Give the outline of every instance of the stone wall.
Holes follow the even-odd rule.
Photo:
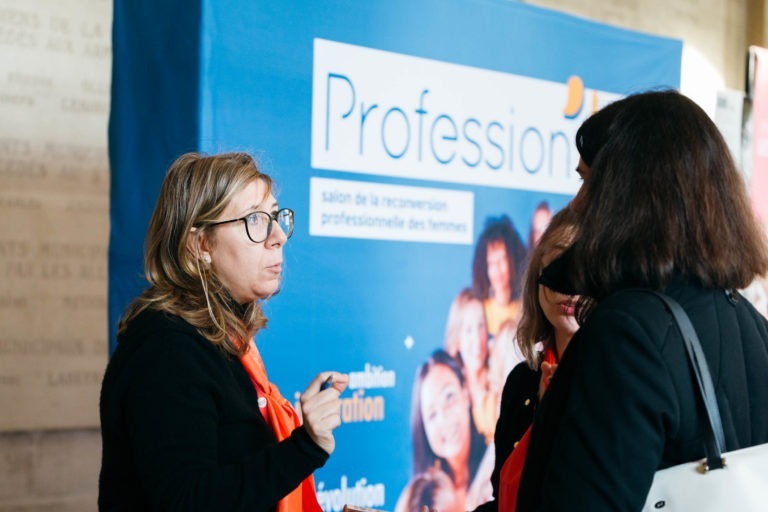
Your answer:
[[[111,27],[112,5],[111,0],[0,0],[0,219],[0,369],[0,511],[96,511],[96,487],[100,458],[100,438],[98,428],[98,394],[107,356],[106,274],[109,225],[109,175],[107,157],[107,127],[111,62]]]
[[[666,37],[681,39],[684,45],[681,90],[697,102],[711,115],[715,112],[717,91],[724,88],[744,90],[746,53],[749,44],[759,44],[759,40],[747,40],[747,28],[754,38],[765,31],[764,0],[618,0],[611,2],[602,2],[594,0],[530,0],[525,3],[553,9],[620,27]],[[750,9],[758,12],[750,18]]]

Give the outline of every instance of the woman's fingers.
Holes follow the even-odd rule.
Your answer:
[[[326,371],[318,374],[310,383],[303,393],[305,395],[312,396],[322,390],[326,389],[323,385],[324,383],[328,383],[340,393],[346,389],[349,381],[349,375],[333,371]]]
[[[340,410],[341,402],[338,395],[347,387],[349,379],[345,373],[332,372],[322,372],[314,378],[301,396],[300,401],[305,428],[314,442],[328,453],[332,453],[335,448],[335,441],[331,432],[341,424]]]
[[[539,389],[539,398],[541,399],[549,384],[549,382],[557,368],[557,364],[551,364],[546,362],[542,362],[541,367],[541,372],[542,372]]]

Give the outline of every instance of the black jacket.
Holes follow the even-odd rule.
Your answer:
[[[310,439],[303,427],[297,428],[289,438],[279,444],[259,410],[254,386],[239,361],[213,345],[182,319],[157,312],[143,312],[119,338],[118,347],[107,368],[102,387],[100,408],[103,446],[103,455],[99,486],[99,509],[103,511],[254,511],[271,510],[278,501],[327,460],[328,455]]]
[[[534,371],[524,362],[520,362],[508,375],[501,397],[500,413],[497,423],[494,436],[495,454],[494,468],[491,478],[494,499],[478,507],[475,512],[490,512],[498,510],[498,493],[500,473],[502,467],[520,439],[531,425],[538,402],[538,394],[541,371]]]
[[[694,394],[693,380],[677,325],[659,298],[636,289],[616,292],[600,302],[571,341],[536,412],[518,497],[518,511],[588,510],[592,512],[611,511],[632,512],[643,507],[655,470],[704,457],[699,407]],[[728,451],[768,442],[768,322],[739,294],[731,301],[722,290],[707,290],[679,281],[665,291],[683,306],[699,335],[715,385]]]

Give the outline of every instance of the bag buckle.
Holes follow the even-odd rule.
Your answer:
[[[706,457],[700,461],[696,469],[699,473],[704,474],[708,472],[712,469],[708,464]],[[720,464],[719,468],[714,468],[717,469],[726,468],[726,461],[725,457],[721,457]]]

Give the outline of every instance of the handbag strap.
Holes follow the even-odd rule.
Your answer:
[[[704,422],[706,465],[702,470],[719,469],[724,466],[724,460],[722,456],[725,446],[723,430],[714,387],[707,363],[697,334],[688,316],[679,303],[667,295],[654,290],[647,290],[661,299],[672,314],[683,338],[690,365],[696,377],[699,395],[706,410],[708,421]]]

